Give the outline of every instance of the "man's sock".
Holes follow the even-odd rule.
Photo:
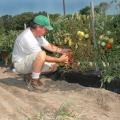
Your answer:
[[[32,72],[32,79],[37,79],[35,80],[39,79],[40,73]]]

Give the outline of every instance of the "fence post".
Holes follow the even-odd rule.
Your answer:
[[[96,71],[99,71],[98,62],[98,53],[97,46],[96,37],[95,24],[95,18],[94,5],[93,0],[91,3],[91,12],[92,22],[91,20],[92,24],[92,28],[93,40],[94,49],[95,53],[94,51],[95,55],[95,61],[96,67]]]

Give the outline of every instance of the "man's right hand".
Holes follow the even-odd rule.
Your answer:
[[[63,56],[62,54],[60,58],[59,56],[59,62],[63,62],[67,63],[69,58],[68,57],[66,54],[63,54]]]

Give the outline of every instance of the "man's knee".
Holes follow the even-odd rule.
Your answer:
[[[47,54],[43,51],[42,51],[38,53],[36,57],[37,60],[45,61],[46,55]]]

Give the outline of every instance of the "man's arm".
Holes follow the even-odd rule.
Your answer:
[[[64,49],[59,47],[52,44],[48,44],[48,45],[44,47],[45,49],[49,51],[58,53],[62,54],[66,53],[71,52],[71,49]]]
[[[56,46],[52,44],[48,44],[48,45],[44,47],[45,49],[51,52],[54,52],[62,54],[62,51],[63,49]]]
[[[59,58],[46,55],[46,57],[45,61],[50,62],[67,62],[68,60],[68,56],[64,55],[63,55],[60,57]]]

